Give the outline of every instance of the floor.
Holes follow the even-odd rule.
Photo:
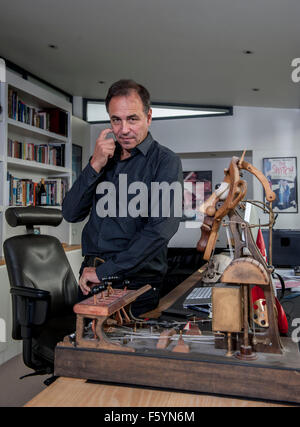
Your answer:
[[[22,355],[18,355],[0,366],[0,407],[21,407],[39,393],[47,387],[43,382],[51,376],[49,375],[39,375],[20,379],[21,376],[31,373],[33,371],[25,366],[22,359]]]

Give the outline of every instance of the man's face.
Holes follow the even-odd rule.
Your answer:
[[[143,104],[139,96],[136,91],[132,91],[128,96],[117,96],[112,98],[109,104],[108,110],[111,121],[112,130],[123,150],[129,150],[134,148],[146,138],[151,121],[152,115],[152,109],[149,110],[148,114],[145,114]]]

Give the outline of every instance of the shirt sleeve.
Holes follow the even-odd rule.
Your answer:
[[[89,162],[71,188],[67,193],[63,201],[62,208],[62,213],[65,220],[69,222],[78,222],[84,220],[88,215],[93,202],[96,187],[100,180],[103,172],[97,173],[92,167]]]
[[[182,201],[182,193],[183,183],[181,161],[176,155],[170,155],[162,159],[153,180],[157,183],[166,183],[171,184],[176,183],[177,191],[170,191],[170,215],[163,215],[162,209],[159,210],[159,215],[154,216],[150,215],[143,228],[137,232],[126,250],[118,253],[103,264],[99,265],[95,271],[100,281],[105,277],[116,275],[126,276],[126,274],[133,274],[142,269],[144,265],[151,261],[155,256],[159,250],[166,246],[178,229],[181,217]],[[163,201],[163,192],[160,192],[158,201],[161,208]],[[180,208],[178,211],[178,203],[180,203]]]

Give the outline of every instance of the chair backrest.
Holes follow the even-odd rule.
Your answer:
[[[61,210],[49,208],[31,207],[23,208],[9,208],[6,212],[6,219],[11,226],[24,225],[30,230],[29,234],[15,236],[6,240],[3,245],[6,264],[11,287],[27,287],[41,289],[50,292],[51,298],[49,317],[54,317],[68,313],[77,301],[78,286],[72,270],[63,248],[59,240],[55,237],[48,235],[37,235],[33,233],[33,225],[58,225],[62,220]],[[12,295],[13,305],[13,338],[20,339],[20,326],[18,322],[18,314],[21,307],[18,307],[18,299]]]

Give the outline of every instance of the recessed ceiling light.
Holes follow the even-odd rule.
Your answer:
[[[249,50],[244,50],[243,53],[247,55],[250,55],[254,53],[253,51]]]
[[[257,92],[261,90],[258,88],[252,88],[252,91]]]
[[[49,44],[48,47],[52,49],[58,49],[58,46],[53,44]]]

